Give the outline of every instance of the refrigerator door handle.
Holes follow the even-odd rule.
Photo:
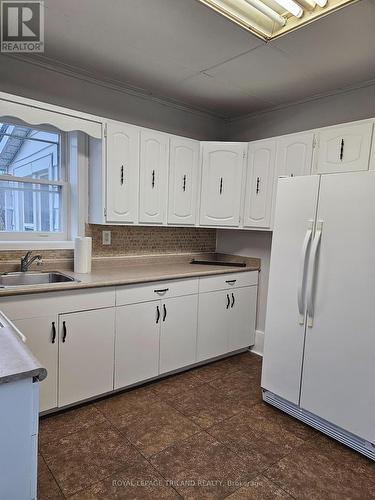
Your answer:
[[[299,316],[299,324],[302,325],[304,324],[305,317],[304,294],[306,278],[306,262],[307,252],[311,242],[314,221],[310,220],[308,223],[308,229],[306,232],[304,240],[302,246],[300,262],[299,278],[298,283],[298,291],[297,295]]]
[[[310,261],[309,266],[309,276],[310,284],[307,296],[307,326],[311,329],[313,325],[314,309],[314,293],[316,274],[316,262],[317,254],[321,240],[323,221],[317,221],[317,226],[314,239],[312,245]]]

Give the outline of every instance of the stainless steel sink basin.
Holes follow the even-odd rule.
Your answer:
[[[15,287],[20,287],[36,285],[42,285],[71,282],[78,281],[73,278],[62,273],[58,272],[13,272],[0,274],[0,288]]]

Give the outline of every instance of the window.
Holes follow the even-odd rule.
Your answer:
[[[64,164],[62,160],[64,148],[63,140],[64,135],[52,129],[42,128],[32,128],[25,125],[8,123],[0,123],[0,239],[31,240],[43,237],[58,240],[67,240],[67,227],[66,206],[67,188]]]

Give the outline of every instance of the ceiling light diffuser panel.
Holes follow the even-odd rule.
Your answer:
[[[358,0],[197,0],[199,1],[235,23],[256,35],[266,41],[270,40],[285,34],[332,12]]]

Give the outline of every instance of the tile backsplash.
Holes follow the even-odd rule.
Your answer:
[[[216,246],[216,229],[194,228],[165,227],[123,226],[105,226],[86,224],[86,235],[93,238],[93,257],[111,257],[139,255],[173,254],[184,253],[215,252]],[[73,257],[73,250],[44,250],[42,251],[34,251],[41,254],[44,260],[72,261]],[[17,262],[26,252],[22,250],[7,251],[0,251],[0,263]],[[102,230],[111,230],[112,242],[110,246],[102,245]]]
[[[194,228],[165,227],[123,226],[112,226],[86,225],[86,235],[92,237],[93,241],[93,257],[108,256],[164,254],[173,253],[214,252],[216,248],[216,229]],[[102,245],[102,230],[111,230],[112,245],[108,246]]]

